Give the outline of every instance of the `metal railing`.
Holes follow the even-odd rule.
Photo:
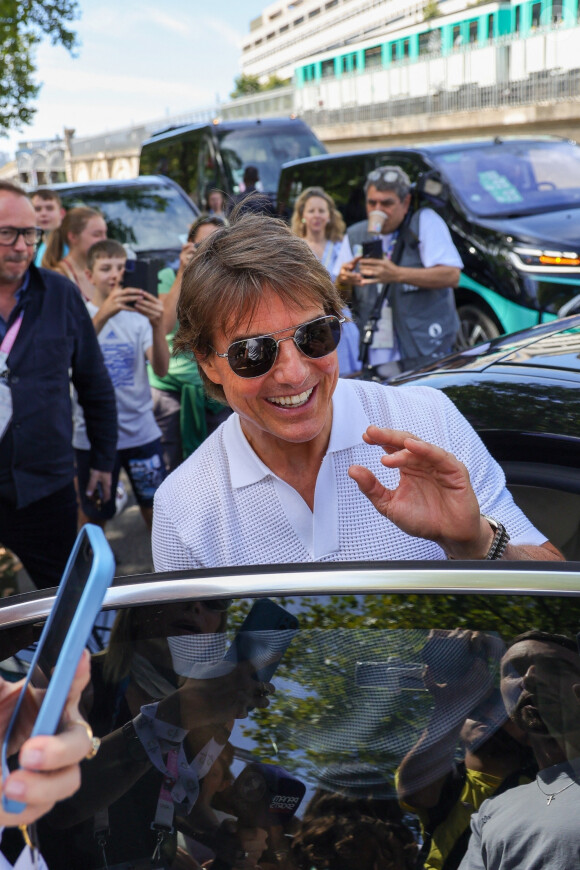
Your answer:
[[[301,116],[305,122],[315,127],[389,120],[406,116],[447,114],[505,108],[519,106],[549,104],[568,101],[580,100],[580,68],[560,73],[549,70],[522,80],[505,82],[487,86],[468,84],[452,90],[441,90],[435,93],[417,97],[399,97],[386,101],[363,105],[342,106],[336,109],[318,109],[303,111]]]

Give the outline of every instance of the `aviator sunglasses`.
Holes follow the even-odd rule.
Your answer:
[[[226,358],[233,372],[240,377],[249,379],[259,377],[270,371],[276,362],[279,346],[282,341],[292,339],[299,351],[309,358],[314,359],[323,358],[337,349],[341,335],[341,325],[346,319],[335,315],[328,315],[314,319],[295,328],[294,334],[281,339],[274,339],[275,335],[288,330],[285,329],[272,333],[236,341],[231,344],[224,354],[212,348],[218,357]]]

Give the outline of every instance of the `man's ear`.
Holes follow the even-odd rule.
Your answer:
[[[215,356],[211,351],[208,355],[204,355],[196,351],[194,353],[198,365],[204,372],[204,373],[212,383],[222,385],[222,380],[217,369],[215,362]]]

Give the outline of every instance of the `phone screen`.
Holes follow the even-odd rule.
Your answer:
[[[41,645],[36,663],[31,672],[30,683],[33,688],[46,689],[77,609],[91,570],[94,556],[93,550],[89,540],[85,539],[80,546],[72,565],[66,583],[66,595],[61,595],[51,616],[50,624],[46,635],[39,641]]]

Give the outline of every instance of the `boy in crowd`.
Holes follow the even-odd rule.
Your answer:
[[[38,268],[42,265],[42,261],[46,248],[48,236],[52,231],[59,228],[65,215],[65,210],[62,206],[61,199],[55,191],[49,189],[41,188],[30,194],[30,199],[36,214],[36,226],[41,229],[43,233],[42,239],[38,247],[35,258],[35,264]]]
[[[95,522],[102,526],[115,514],[115,493],[121,468],[125,468],[146,525],[151,530],[153,495],[165,476],[160,439],[161,434],[153,415],[151,394],[147,373],[147,361],[160,378],[168,372],[169,352],[163,325],[163,303],[141,289],[122,287],[127,252],[119,242],[106,239],[93,244],[87,255],[87,276],[94,287],[93,301],[87,303],[109,373],[115,389],[119,428],[116,458],[111,488],[113,495],[109,501],[101,502],[98,497],[88,498],[85,491],[88,478],[89,446],[83,420],[79,410],[75,414],[75,429],[73,443],[75,448],[80,502],[80,523]]]

